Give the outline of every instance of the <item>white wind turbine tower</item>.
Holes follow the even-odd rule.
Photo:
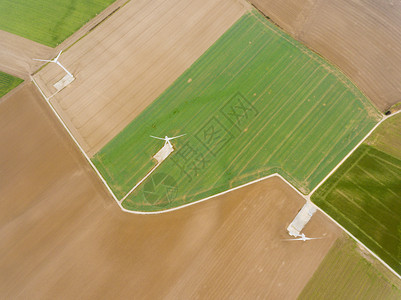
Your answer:
[[[61,67],[70,77],[74,78],[74,76],[61,64],[58,60],[62,52],[62,49],[57,56],[52,60],[36,59],[34,59],[32,60],[47,62],[55,63]]]

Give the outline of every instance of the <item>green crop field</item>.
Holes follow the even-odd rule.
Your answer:
[[[373,251],[395,270],[401,274],[401,159],[384,152],[378,149],[393,150],[393,146],[401,142],[399,131],[401,127],[401,114],[380,125],[376,132],[349,157],[344,163],[312,196],[312,200],[335,219]],[[388,128],[396,129],[394,134],[389,134],[390,139],[385,139],[383,134],[388,132]]]
[[[163,145],[163,141],[152,139],[148,135],[163,136],[187,135],[173,141],[176,151],[161,164],[156,171],[123,202],[123,206],[131,210],[154,211],[178,206],[204,198],[256,179],[278,172],[306,194],[320,182],[380,119],[380,115],[374,107],[346,77],[334,67],[284,33],[254,11],[245,15],[231,28],[196,62],[143,112],[92,158],[94,163],[120,200],[156,164],[152,157]]]
[[[6,94],[21,83],[24,81],[21,79],[8,74],[0,71],[0,97],[4,96]]]
[[[55,47],[76,31],[115,0],[88,0],[84,1],[66,0],[2,0],[0,3],[0,29],[32,40],[51,47]]]
[[[328,300],[347,299],[388,299],[401,299],[401,284],[397,277],[388,270],[370,255],[361,252],[354,241],[349,238],[340,238],[335,243],[303,290],[298,299],[324,299]]]

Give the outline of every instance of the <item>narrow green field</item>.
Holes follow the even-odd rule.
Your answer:
[[[23,82],[23,80],[19,78],[0,71],[0,97],[4,96],[6,94],[21,83]]]
[[[76,31],[115,0],[87,0],[83,1],[69,0],[2,0],[0,3],[0,29],[32,40],[51,47],[55,47]]]
[[[358,248],[355,242],[349,238],[342,238],[337,240],[326,256],[321,264],[300,295],[298,299],[318,299],[335,300],[340,299],[344,300],[367,299],[401,299],[401,283],[398,278],[372,257],[368,254],[363,254]]]
[[[278,29],[255,11],[245,15],[216,42],[212,47],[138,117],[93,157],[93,161],[107,181],[118,198],[122,198],[156,164],[152,157],[163,145],[163,141],[152,139],[149,135],[159,136],[185,134],[186,136],[173,141],[176,151],[160,165],[156,172],[122,203],[127,209],[149,211],[159,210],[178,206],[204,198],[273,173],[279,172],[303,192],[307,193],[322,180],[343,157],[347,154],[376,123],[380,117],[379,113],[349,80],[335,68]]]
[[[373,251],[395,270],[401,274],[401,159],[384,152],[378,149],[393,150],[393,146],[401,142],[399,131],[401,127],[401,114],[382,124],[365,143],[361,145],[327,181],[312,195],[312,200],[335,219]],[[392,128],[396,131],[393,135],[387,130]],[[390,138],[386,139],[384,135],[387,131]]]

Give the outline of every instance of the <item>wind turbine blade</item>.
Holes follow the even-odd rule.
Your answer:
[[[164,138],[157,137],[153,136],[149,136],[156,139],[165,140]]]
[[[311,238],[307,237],[304,238],[300,237],[301,238],[287,239],[283,239],[283,241],[296,241],[300,240],[301,241],[305,241],[317,239],[323,239],[324,237]]]
[[[183,134],[181,135],[169,138],[169,140],[170,140],[181,137],[186,135],[187,134]]]
[[[58,65],[71,77],[73,77],[73,76],[62,64],[58,61],[52,61],[54,62]]]
[[[35,59],[32,60],[38,61],[51,62],[51,60]]]
[[[60,56],[62,52],[62,49],[54,60],[57,61]]]

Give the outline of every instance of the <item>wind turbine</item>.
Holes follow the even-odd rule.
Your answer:
[[[61,67],[70,77],[74,78],[74,76],[61,64],[58,60],[62,52],[62,49],[57,56],[52,60],[35,59],[32,60],[41,61],[55,63]]]
[[[178,136],[173,137],[169,138],[171,137],[165,136],[165,138],[156,137],[154,136],[149,136],[156,139],[164,140],[165,141],[165,145],[168,144],[172,147],[172,143],[171,145],[170,140],[178,138],[183,136],[187,134],[183,134]]]
[[[293,239],[285,239],[285,241],[294,241],[301,240],[305,242],[306,241],[316,239],[321,239],[321,237],[319,238],[311,238],[304,236],[306,235],[302,233],[300,236],[300,237]]]

